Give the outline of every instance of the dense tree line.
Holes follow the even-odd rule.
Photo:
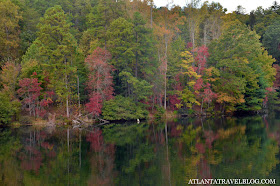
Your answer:
[[[118,1],[106,0],[55,0],[47,1],[25,0],[0,0],[0,64],[1,70],[0,101],[0,123],[8,123],[11,119],[18,120],[20,113],[38,117],[45,117],[48,112],[55,112],[68,117],[82,113],[86,113],[112,120],[119,119],[146,118],[149,111],[154,112],[164,109],[175,110],[190,114],[229,113],[236,111],[259,111],[277,99],[277,88],[274,84],[276,73],[275,66],[280,58],[278,38],[280,26],[280,7],[276,2],[267,9],[259,8],[248,15],[239,6],[235,12],[227,14],[225,9],[218,3],[204,3],[200,6],[199,1],[193,1],[184,7],[170,6],[156,8],[152,0],[122,0]]]

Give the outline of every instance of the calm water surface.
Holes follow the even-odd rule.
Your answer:
[[[0,185],[99,185],[154,185],[187,185],[190,178],[274,178],[278,186],[280,182],[279,146],[280,142],[280,117],[275,114],[272,116],[260,116],[237,118],[191,119],[173,122],[141,123],[111,124],[98,128],[74,129],[59,127],[53,128],[23,127],[12,129],[0,128]]]

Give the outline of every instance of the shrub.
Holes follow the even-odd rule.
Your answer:
[[[157,120],[161,120],[163,117],[165,113],[165,109],[162,107],[157,106],[156,109],[157,110],[155,114],[155,119]]]
[[[109,120],[124,120],[143,119],[147,118],[148,114],[148,112],[145,108],[143,104],[139,103],[135,103],[131,98],[127,98],[120,96],[116,96],[115,98],[105,102],[103,107],[102,114],[104,119]]]
[[[19,101],[15,100],[11,101],[9,95],[3,92],[0,92],[0,124],[7,124],[12,121],[13,117],[15,119],[17,119],[20,111],[20,105]]]

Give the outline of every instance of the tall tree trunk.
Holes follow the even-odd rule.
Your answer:
[[[203,31],[203,37],[204,35],[203,40],[203,42],[206,47],[207,45],[207,34],[206,23],[205,23]]]
[[[68,84],[67,71],[66,73],[67,69],[67,62],[65,58],[65,80],[66,94],[66,114],[69,119],[70,114],[69,113],[69,97],[68,92],[69,94],[68,88]]]
[[[167,53],[168,47],[168,42],[166,34],[165,36],[165,60],[164,64],[165,62],[164,67],[164,109],[166,110],[167,105],[166,101],[167,103],[167,73],[168,57]]]
[[[79,90],[80,92],[79,87],[79,76],[77,76],[77,87],[78,99],[78,103],[79,115],[80,113],[80,94]]]
[[[106,2],[107,1],[103,1],[105,2],[104,5],[105,9],[104,13],[105,19],[105,25],[104,26],[105,30],[104,37],[105,35],[104,40],[104,47],[106,51],[107,49],[107,36],[106,38],[107,28],[108,22],[107,15],[107,11],[106,7],[108,6]]]
[[[9,40],[9,31],[7,26],[5,24],[6,38],[8,42]],[[8,57],[10,53],[10,49],[9,45],[5,45],[8,47],[6,48],[7,54],[7,60],[8,62],[10,58]]]
[[[153,0],[151,2],[150,14],[150,18],[151,28],[153,28],[153,7],[154,3],[153,5]]]
[[[196,24],[192,23],[191,28],[191,37],[192,41],[193,49],[195,48],[195,43],[196,45],[195,40],[195,25]]]
[[[165,76],[164,79],[165,77],[164,88],[164,108],[166,111],[166,103],[167,97],[166,99],[167,95],[167,71],[168,57],[167,53],[168,49],[168,39],[166,34],[164,34],[165,44],[165,61],[166,59],[165,63],[164,68],[165,66],[164,72]],[[167,31],[167,16],[165,13],[165,28]],[[167,7],[167,9],[169,5],[168,3]],[[167,11],[166,13],[168,13]]]
[[[164,91],[164,107],[165,111],[167,106],[166,104],[166,102],[167,98],[166,100],[167,94],[167,89],[166,91],[167,87],[167,83],[166,72],[165,73],[165,83],[164,88],[165,86]]]
[[[32,112],[30,100],[28,104],[29,106],[29,113],[31,117],[32,114]],[[31,97],[29,91],[28,92],[28,96],[31,101]]]
[[[138,52],[136,48],[135,57],[136,62],[135,65],[135,76],[137,79],[138,73]],[[136,45],[138,42],[138,35],[136,31]]]
[[[70,117],[69,110],[69,97],[67,93],[66,102],[66,109],[67,117],[69,118]],[[66,91],[67,89],[67,82],[66,84]]]
[[[201,110],[201,115],[203,111],[203,100],[202,98]]]

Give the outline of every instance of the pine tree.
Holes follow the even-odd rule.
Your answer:
[[[214,88],[218,95],[217,101],[228,108],[228,110],[236,110],[237,108],[241,110],[260,110],[265,96],[266,88],[272,86],[273,84],[275,74],[275,70],[272,66],[274,59],[261,47],[261,43],[259,41],[259,37],[255,32],[251,31],[244,25],[238,21],[231,22],[228,22],[222,35],[217,41],[213,42],[210,48],[210,64],[219,69],[219,75],[218,79],[214,84]]]
[[[19,7],[13,3],[9,0],[5,1],[0,1],[0,62],[12,60],[18,57],[18,50],[20,45],[19,30],[20,32],[19,22],[22,17],[21,16],[19,12]]]
[[[38,25],[39,32],[38,33],[38,37],[35,43],[39,48],[40,61],[45,69],[49,74],[50,80],[54,90],[58,97],[59,101],[63,102],[66,106],[66,114],[68,118],[70,114],[69,109],[69,101],[73,92],[73,86],[76,85],[76,79],[75,74],[76,70],[75,63],[76,46],[76,42],[73,36],[70,32],[70,28],[71,24],[67,22],[67,18],[66,15],[60,6],[56,6],[48,9]]]

